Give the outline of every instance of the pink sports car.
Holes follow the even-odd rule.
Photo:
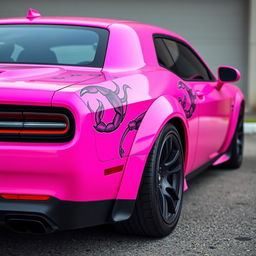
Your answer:
[[[149,25],[128,21],[86,18],[43,17],[35,10],[30,9],[26,18],[0,19],[0,210],[0,223],[20,232],[46,232],[80,228],[112,222],[121,231],[155,237],[164,237],[174,229],[180,216],[183,192],[188,189],[186,180],[199,171],[213,165],[220,165],[227,168],[237,168],[241,165],[243,153],[243,117],[245,105],[244,98],[239,88],[231,84],[240,78],[239,70],[225,66],[219,66],[217,79],[200,56],[185,39],[167,30]]]

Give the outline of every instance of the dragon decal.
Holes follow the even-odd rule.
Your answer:
[[[192,117],[194,112],[196,108],[196,96],[192,89],[187,86],[187,85],[180,81],[178,84],[178,88],[186,90],[187,93],[189,97],[190,101],[190,105],[188,109],[186,108],[187,104],[187,98],[185,94],[184,97],[184,98],[179,97],[178,100],[179,101],[181,105],[184,110],[185,114],[187,118],[191,118]]]
[[[109,133],[115,131],[120,125],[123,121],[126,114],[127,108],[127,89],[131,87],[125,84],[124,83],[123,88],[124,95],[121,99],[118,95],[120,91],[120,87],[113,81],[111,81],[115,84],[116,88],[115,91],[112,90],[105,87],[93,85],[84,87],[81,91],[80,94],[81,97],[86,94],[95,94],[99,93],[105,97],[113,107],[114,111],[115,111],[115,115],[112,121],[106,124],[106,123],[102,121],[102,120],[104,116],[104,106],[102,102],[98,99],[97,100],[99,104],[99,105],[95,113],[95,123],[94,128],[99,132],[105,133]],[[93,111],[90,106],[89,102],[87,102],[87,106],[90,111],[93,112]]]
[[[125,150],[124,152],[123,145],[124,141],[126,137],[129,132],[134,130],[138,130],[143,119],[146,113],[147,112],[145,112],[141,113],[138,117],[131,121],[130,121],[126,129],[123,134],[120,142],[119,151],[120,157],[123,158],[124,156]]]

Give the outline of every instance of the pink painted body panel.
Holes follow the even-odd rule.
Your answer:
[[[59,24],[102,27],[108,29],[110,33],[104,68],[98,68],[52,65],[0,64],[0,104],[65,107],[71,111],[75,119],[75,136],[71,141],[63,143],[44,143],[0,142],[0,193],[47,195],[63,200],[78,201],[87,201],[111,199],[136,199],[141,178],[148,155],[158,135],[165,124],[174,118],[179,119],[183,126],[185,139],[185,175],[210,160],[212,156],[226,151],[233,136],[241,103],[244,99],[240,90],[232,85],[225,85],[219,92],[215,87],[217,82],[202,83],[196,82],[184,82],[194,90],[204,93],[195,99],[196,108],[191,118],[187,118],[178,99],[184,96],[184,91],[177,87],[183,79],[158,65],[152,38],[153,34],[165,34],[188,43],[181,37],[167,30],[144,24],[134,22],[98,19],[56,17],[48,18],[39,17],[34,19],[19,18],[0,20],[0,24]],[[108,126],[109,132],[101,132],[106,128],[101,125],[97,126],[95,117],[100,100],[105,108],[102,120],[105,124],[113,122],[116,127]],[[123,171],[105,176],[103,170],[124,164]],[[127,127],[132,127],[133,122],[143,114],[139,128],[125,134]],[[116,99],[111,102],[106,96],[110,94]],[[234,111],[230,108],[234,105]]]

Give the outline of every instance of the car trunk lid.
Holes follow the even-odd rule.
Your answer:
[[[102,75],[101,73],[101,69],[94,68],[74,67],[52,66],[48,65],[43,67],[39,65],[21,65],[8,64],[6,65],[0,65],[0,104],[33,105],[50,106],[52,98],[55,92],[71,85],[96,78]]]

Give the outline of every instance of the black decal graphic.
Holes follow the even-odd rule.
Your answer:
[[[186,108],[187,104],[187,98],[185,94],[184,97],[184,98],[179,97],[178,100],[179,101],[181,105],[184,110],[185,114],[187,118],[191,118],[195,110],[196,106],[196,95],[194,94],[192,89],[187,86],[187,85],[180,81],[178,84],[178,88],[181,89],[185,89],[188,95],[189,95],[190,102],[190,106],[187,110]]]
[[[94,127],[98,132],[109,133],[115,131],[120,125],[124,119],[127,109],[127,88],[131,88],[128,85],[124,84],[123,87],[124,96],[121,99],[118,95],[120,91],[120,89],[118,85],[113,81],[111,81],[115,84],[116,88],[115,91],[113,91],[107,88],[100,86],[93,85],[91,86],[87,86],[82,89],[79,96],[83,96],[85,94],[95,94],[99,93],[106,97],[106,98],[113,107],[115,112],[115,115],[112,121],[112,122],[106,124],[106,123],[102,121],[102,120],[104,116],[104,106],[102,102],[98,99],[97,100],[99,104],[99,105],[95,113],[95,121],[96,125],[94,125]],[[89,102],[87,102],[87,106],[90,111],[93,112],[89,104]]]
[[[124,154],[125,152],[123,148],[123,144],[126,137],[129,132],[134,130],[138,130],[142,121],[142,120],[144,117],[146,113],[147,112],[144,112],[142,113],[135,119],[129,122],[128,126],[127,127],[122,136],[120,143],[119,149],[119,153],[122,159],[123,156],[124,158]]]

